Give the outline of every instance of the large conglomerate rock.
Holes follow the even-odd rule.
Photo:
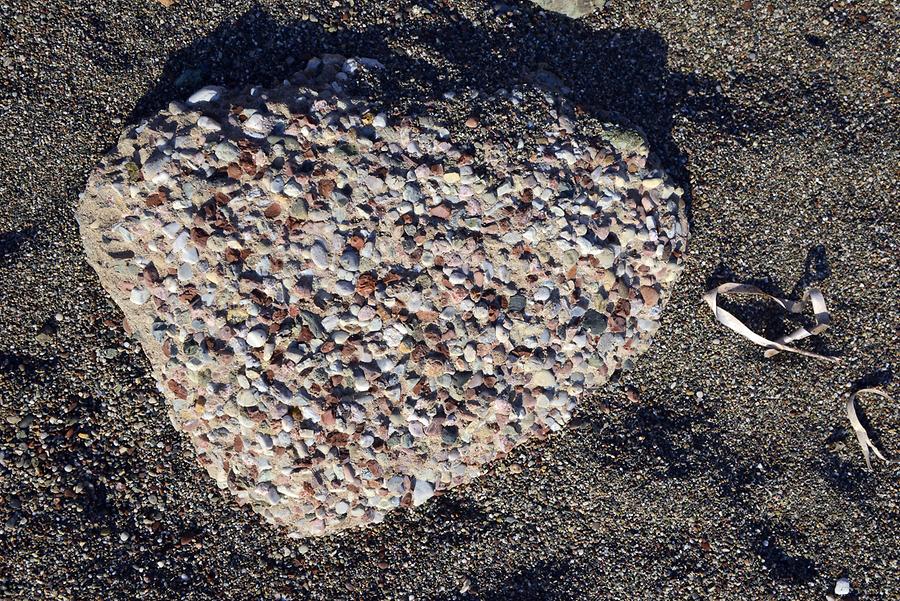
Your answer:
[[[91,177],[77,211],[88,260],[133,327],[171,408],[172,423],[191,438],[201,463],[222,489],[296,535],[315,535],[380,520],[392,508],[420,504],[437,493],[470,480],[520,442],[560,429],[570,418],[580,398],[645,349],[658,326],[664,301],[678,275],[687,232],[681,193],[649,161],[642,137],[626,130],[608,139],[582,137],[571,120],[561,115],[526,161],[512,159],[497,145],[484,144],[479,157],[452,142],[446,129],[411,119],[390,119],[344,92],[343,83],[360,63],[333,56],[314,61],[290,83],[276,89],[229,92],[210,86],[129,129]]]

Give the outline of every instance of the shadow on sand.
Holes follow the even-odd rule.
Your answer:
[[[159,81],[136,105],[129,118],[133,122],[162,108],[173,98],[184,98],[203,84],[217,83],[235,87],[246,85],[273,86],[303,67],[308,59],[328,52],[377,59],[386,67],[368,93],[390,108],[409,115],[440,112],[435,102],[452,90],[459,102],[477,92],[490,94],[501,88],[531,81],[538,85],[547,71],[569,89],[565,97],[593,117],[640,127],[661,164],[685,190],[690,207],[690,190],[686,159],[671,135],[676,114],[705,123],[733,135],[754,127],[736,122],[734,109],[718,91],[716,83],[693,75],[673,72],[666,67],[667,47],[659,33],[637,29],[595,30],[561,15],[525,10],[509,12],[506,26],[481,26],[451,8],[417,21],[330,32],[310,21],[282,22],[257,7],[169,57]],[[402,50],[414,38],[416,51]],[[478,113],[478,102],[465,109]]]

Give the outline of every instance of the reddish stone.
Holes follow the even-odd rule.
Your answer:
[[[659,292],[655,288],[648,286],[643,286],[640,288],[640,292],[643,299],[645,305],[654,306],[658,303],[659,297]]]
[[[210,234],[204,230],[196,227],[191,229],[191,239],[197,246],[201,248],[205,248],[207,244]]]
[[[146,198],[145,203],[148,207],[159,207],[167,200],[167,196],[165,192],[159,189],[158,191],[150,195]]]
[[[266,208],[264,212],[264,215],[266,218],[273,219],[277,217],[281,214],[282,210],[280,204],[276,202],[274,202]]]
[[[449,209],[443,204],[435,207],[430,210],[430,214],[435,217],[442,219],[448,219],[451,213]]]
[[[167,383],[167,387],[178,397],[182,399],[187,399],[187,390],[180,384],[174,380],[169,379]]]
[[[318,189],[320,194],[324,198],[329,198],[332,194],[335,187],[335,182],[331,179],[324,179],[319,182]]]
[[[241,168],[237,163],[233,163],[228,165],[227,169],[227,173],[230,178],[235,179],[240,179],[243,172]]]
[[[356,292],[367,298],[373,294],[376,288],[377,283],[374,277],[369,274],[361,274],[357,281]]]

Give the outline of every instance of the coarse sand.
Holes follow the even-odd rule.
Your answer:
[[[898,212],[897,13],[891,2],[699,2],[607,2],[603,10],[576,21],[520,1],[176,2],[170,8],[152,1],[19,2],[0,5],[0,517],[0,599],[404,599],[824,599],[846,577],[852,599],[900,599],[899,464],[876,461],[868,472],[843,410],[852,387],[878,385],[897,398]],[[653,345],[637,364],[583,404],[567,427],[541,442],[521,446],[481,478],[407,511],[393,512],[379,525],[316,539],[293,540],[220,493],[198,464],[189,441],[172,428],[148,365],[84,257],[73,210],[90,172],[124,127],[209,83],[274,85],[316,55],[371,56],[385,65],[385,75],[361,81],[359,93],[385,101],[390,114],[426,114],[449,128],[455,141],[530,138],[529,117],[496,100],[497,89],[516,85],[563,91],[588,120],[626,122],[643,129],[662,166],[687,193],[691,223],[689,254]],[[752,282],[775,296],[799,298],[810,284],[821,288],[832,312],[832,329],[800,344],[817,352],[842,356],[838,366],[786,354],[764,360],[761,350],[717,324],[700,298],[706,289],[725,281]],[[898,405],[868,396],[859,401],[875,439],[888,457],[900,456]],[[727,306],[770,338],[793,327],[771,305],[749,300]]]

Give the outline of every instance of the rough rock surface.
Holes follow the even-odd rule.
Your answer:
[[[369,62],[326,55],[279,89],[232,92],[209,86],[127,131],[90,179],[77,212],[88,259],[135,332],[170,403],[173,424],[190,436],[201,462],[220,486],[271,521],[299,535],[315,535],[380,520],[393,507],[421,504],[440,491],[468,481],[517,444],[559,428],[570,419],[580,394],[600,385],[647,347],[680,266],[688,232],[681,193],[648,160],[648,150],[638,133],[619,130],[596,140],[579,135],[574,121],[562,114],[525,161],[512,159],[497,145],[483,144],[480,155],[452,144],[448,131],[424,119],[392,119],[344,91],[344,82]]]

